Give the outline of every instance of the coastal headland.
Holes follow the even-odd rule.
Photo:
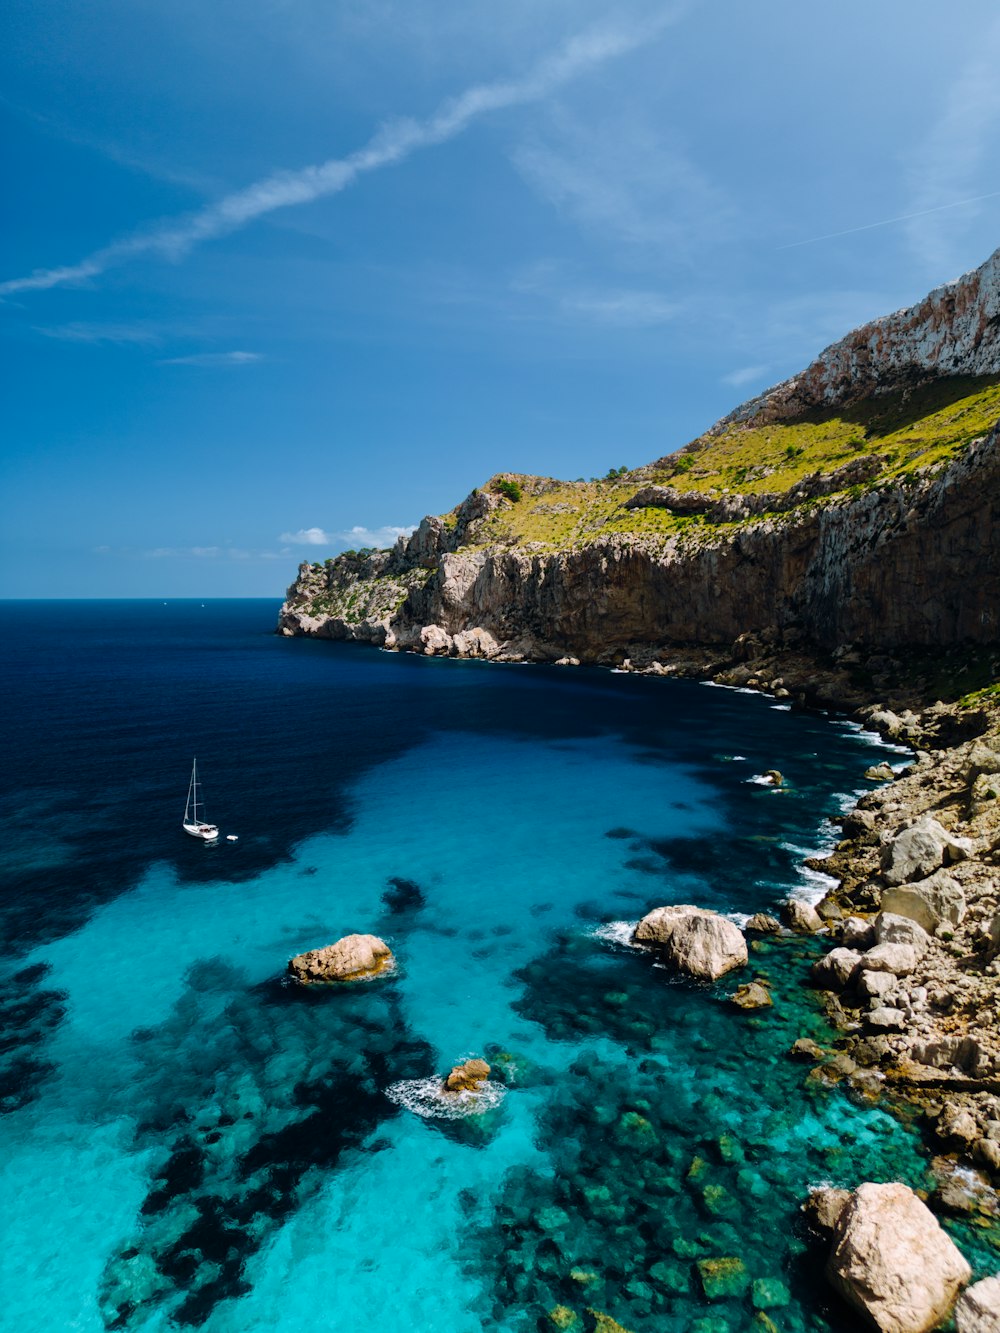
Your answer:
[[[904,771],[872,770],[872,789],[843,820],[843,839],[818,867],[836,880],[811,922],[833,945],[813,973],[841,1035],[832,1050],[801,1050],[819,1079],[849,1082],[860,1097],[886,1097],[919,1117],[935,1161],[940,1212],[997,1214],[1000,1155],[1000,545],[1000,249],[980,267],[909,308],[862,326],[822,353],[804,372],[743,405],[686,447],[641,467],[574,481],[500,473],[442,517],[429,517],[390,551],[362,550],[301,567],[280,613],[279,633],[364,642],[429,655],[606,667],[763,690],[797,705],[838,710],[910,750]]]

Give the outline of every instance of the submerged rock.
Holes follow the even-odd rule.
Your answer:
[[[833,1247],[826,1269],[831,1284],[879,1333],[926,1333],[946,1319],[961,1287],[971,1276],[970,1266],[926,1206],[910,1188],[900,1183],[879,1184],[867,1183],[860,1186],[844,1206],[836,1222]]]
[[[736,968],[747,965],[748,952],[744,935],[733,922],[715,912],[689,905],[657,907],[640,921],[633,935],[637,942],[662,946],[665,961],[676,969],[699,979],[713,980]]]
[[[478,1058],[473,1058],[453,1067],[444,1081],[445,1092],[456,1093],[468,1091],[475,1092],[479,1091],[490,1076],[491,1068],[487,1062]]]
[[[752,1010],[773,1006],[773,1000],[767,988],[756,980],[738,987],[731,998],[731,1003],[737,1007],[746,1010]]]
[[[395,960],[387,944],[379,938],[372,935],[352,934],[342,938],[332,945],[306,952],[291,959],[288,964],[288,972],[303,984],[346,982],[367,979],[393,969]]]

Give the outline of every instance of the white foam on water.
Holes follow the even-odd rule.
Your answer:
[[[423,1118],[455,1120],[482,1114],[499,1106],[506,1095],[506,1089],[499,1083],[488,1081],[475,1091],[445,1092],[440,1078],[430,1078],[400,1081],[387,1087],[386,1094],[390,1100]]]
[[[771,705],[772,711],[791,711],[791,704],[780,703]]]
[[[833,876],[806,866],[798,867],[799,883],[795,885],[789,894],[789,899],[804,902],[812,906],[821,901],[829,891],[837,887],[839,880]]]
[[[744,686],[738,686],[721,682],[707,680],[698,682],[707,687],[729,690],[740,694],[751,695],[756,695],[761,693],[761,691]]]
[[[734,912],[722,913],[725,917],[736,925],[741,929],[745,928],[751,918],[751,914],[738,912]]]
[[[771,777],[765,774],[757,774],[745,780],[748,784],[759,785],[768,787],[772,787],[776,790],[780,790],[779,785],[775,783]]]
[[[612,921],[596,927],[589,933],[594,937],[619,946],[637,949],[641,947],[635,943],[633,937],[638,921]]]

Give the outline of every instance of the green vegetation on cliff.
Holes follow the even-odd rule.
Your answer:
[[[838,488],[850,494],[910,478],[954,458],[972,441],[986,434],[1000,420],[1000,377],[953,377],[871,398],[842,409],[817,410],[793,420],[763,424],[732,423],[707,433],[680,452],[629,473],[613,468],[604,480],[567,482],[535,477],[506,478],[491,487],[505,502],[477,528],[470,544],[536,543],[545,549],[569,549],[608,534],[673,535],[734,525],[710,523],[700,514],[678,514],[665,507],[623,508],[642,486],[657,485],[718,498],[736,495],[778,497],[816,476],[828,476],[856,462],[867,464],[867,479]],[[446,526],[455,526],[455,513],[445,517]]]

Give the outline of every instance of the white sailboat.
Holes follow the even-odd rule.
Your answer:
[[[219,828],[199,817],[199,807],[204,805],[199,799],[196,758],[193,763],[182,827],[187,834],[205,841],[213,841],[219,837]]]

